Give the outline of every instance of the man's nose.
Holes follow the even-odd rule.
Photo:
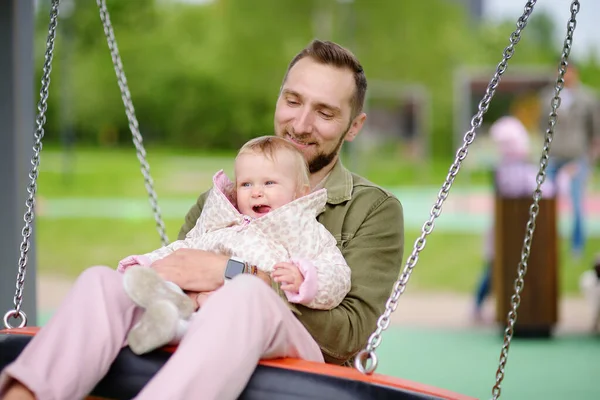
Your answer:
[[[307,107],[303,107],[297,114],[293,124],[294,133],[299,134],[312,133],[313,123],[313,116],[310,109]]]

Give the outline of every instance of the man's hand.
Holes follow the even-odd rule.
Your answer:
[[[164,279],[174,283],[184,290],[199,292],[207,292],[216,290],[223,285],[223,276],[227,262],[228,256],[202,250],[188,249],[179,249],[163,258],[155,262],[150,266]]]

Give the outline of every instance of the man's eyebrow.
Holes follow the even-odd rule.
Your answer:
[[[298,97],[302,97],[299,93],[290,89],[284,89],[283,92],[283,94],[292,95]]]
[[[322,102],[316,104],[317,109],[318,108],[324,108],[329,110],[335,113],[341,113],[341,108],[333,105]],[[283,94],[287,95],[291,95],[299,98],[302,99],[302,95],[299,93],[293,90],[289,89],[283,89]]]
[[[341,114],[341,109],[338,107],[326,103],[322,103],[322,102],[317,104],[317,108],[324,108],[329,110],[337,114]]]

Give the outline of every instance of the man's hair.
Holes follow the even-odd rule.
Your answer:
[[[285,83],[290,70],[299,60],[308,57],[319,63],[336,67],[342,69],[346,69],[353,73],[355,84],[355,93],[351,100],[352,114],[352,118],[356,117],[363,110],[367,86],[367,80],[362,66],[354,54],[347,49],[335,43],[328,41],[323,41],[315,39],[306,47],[293,58],[289,64],[282,83]]]
[[[281,151],[287,151],[293,158],[296,165],[297,173],[298,174],[296,178],[300,189],[305,185],[309,185],[309,172],[307,163],[301,151],[297,149],[294,145],[285,139],[275,136],[262,136],[250,140],[241,147],[236,158],[243,154],[261,154],[273,161],[277,161],[277,156],[281,156]]]

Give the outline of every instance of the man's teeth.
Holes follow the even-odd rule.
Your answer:
[[[288,134],[289,137],[295,142],[299,144],[306,145],[307,145],[309,144],[303,141],[299,140],[296,138]]]

